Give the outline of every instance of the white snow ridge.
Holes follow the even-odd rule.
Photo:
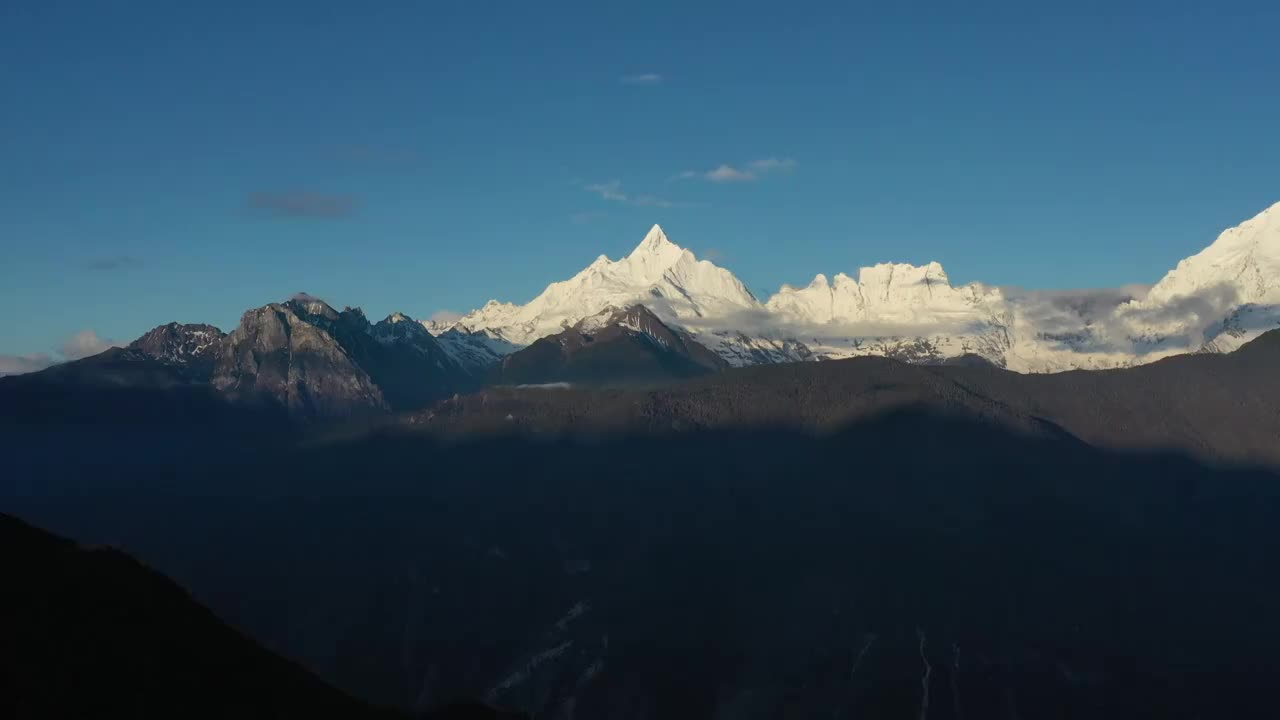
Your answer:
[[[1250,220],[1221,234],[1207,249],[1183,261],[1142,298],[1109,293],[1010,293],[979,283],[953,287],[941,265],[881,264],[860,268],[856,274],[817,275],[806,288],[783,287],[765,303],[759,302],[731,272],[676,246],[656,224],[628,256],[614,262],[603,255],[568,280],[552,283],[527,305],[492,301],[448,326],[427,325],[438,338],[466,339],[497,357],[607,310],[641,303],[668,324],[681,327],[734,365],[880,355],[916,362],[934,362],[971,354],[1012,370],[1034,372],[1129,366],[1184,352],[1231,350],[1267,330],[1280,327],[1280,202]]]

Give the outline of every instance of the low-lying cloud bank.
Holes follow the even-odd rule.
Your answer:
[[[1152,351],[1195,350],[1205,343],[1241,303],[1238,289],[1224,282],[1191,295],[1153,301],[1147,300],[1151,285],[1130,285],[1114,288],[1058,290],[1031,290],[1018,287],[1003,287],[988,303],[970,307],[921,308],[916,318],[844,322],[837,320],[829,322],[798,321],[792,315],[760,307],[706,320],[686,319],[679,321],[695,333],[723,331],[728,328],[752,336],[813,342],[907,338],[956,337],[979,335],[1000,325],[1022,335],[1021,340],[1045,343],[1056,350],[1084,353],[1128,352],[1142,355]]]

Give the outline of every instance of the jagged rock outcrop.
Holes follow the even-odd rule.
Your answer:
[[[478,373],[455,362],[421,324],[398,312],[373,326],[359,308],[345,308],[340,312],[315,297],[300,295],[284,303],[274,303],[245,313],[239,326],[223,343],[212,380],[214,387],[235,402],[266,402],[285,406],[293,416],[306,418],[338,417],[421,408],[442,397],[479,387]]]
[[[235,402],[278,404],[297,417],[339,417],[386,411],[390,408],[381,390],[338,338],[351,336],[349,325],[352,317],[345,319],[325,303],[305,297],[282,303],[274,303],[245,312],[239,325],[224,341],[212,377],[213,387]]]
[[[167,364],[186,367],[192,380],[208,381],[212,374],[214,363],[220,352],[220,344],[226,336],[220,329],[208,324],[184,324],[172,322],[152,329],[131,343],[128,347]]]

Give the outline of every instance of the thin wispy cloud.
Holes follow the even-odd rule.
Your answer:
[[[434,323],[447,324],[454,323],[462,319],[463,314],[452,310],[438,310],[431,314],[428,320]]]
[[[635,74],[625,75],[620,78],[620,83],[626,85],[657,85],[663,83],[663,75],[656,73],[639,73]]]
[[[677,203],[649,194],[631,194],[623,190],[621,182],[617,180],[611,180],[606,182],[585,184],[582,189],[597,195],[604,200],[645,207],[660,207],[664,208],[675,207]]]
[[[138,258],[126,255],[118,255],[91,259],[85,263],[85,267],[90,270],[101,271],[109,271],[135,269],[142,265],[142,261]]]
[[[753,161],[749,165],[750,171],[759,174],[763,174],[777,172],[787,172],[793,170],[797,164],[795,160],[791,158],[784,158],[771,157]]]
[[[712,182],[737,182],[754,181],[758,176],[748,171],[739,169],[733,166],[727,164],[723,164],[705,173],[705,179]]]
[[[355,212],[358,204],[354,196],[298,191],[289,192],[254,192],[249,197],[247,203],[249,211],[265,215],[284,218],[297,218],[334,219],[348,216]]]
[[[673,207],[674,203],[665,199],[650,195],[640,195],[632,197],[631,203],[640,206],[663,207]]]
[[[768,157],[752,161],[744,165],[736,165],[725,163],[706,171],[686,170],[672,176],[672,180],[702,179],[714,183],[753,182],[768,175],[786,173],[795,169],[797,162],[791,158]]]
[[[584,185],[584,189],[606,200],[624,202],[628,201],[628,196],[622,192],[621,183],[618,179],[605,182],[599,183],[591,183]]]

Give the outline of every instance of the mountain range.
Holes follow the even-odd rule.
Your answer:
[[[676,247],[657,227],[627,259],[603,259],[524,306],[493,304],[447,326],[395,313],[378,322],[304,294],[247,311],[229,334],[209,325],[164,324],[124,347],[0,382],[0,507],[56,532],[131,553],[87,549],[0,515],[0,558],[8,567],[0,615],[0,716],[154,715],[210,695],[209,712],[280,715],[381,713],[352,698],[411,714],[467,697],[549,718],[958,717],[1270,717],[1280,620],[1271,610],[1280,501],[1280,328],[1276,328],[1276,208],[1271,209],[1187,260],[1149,292],[1043,297],[977,284],[953,288],[940,266],[878,266],[758,300],[727,271]]]
[[[1131,367],[1182,353],[1228,353],[1280,324],[1280,207],[1280,203],[1222,234],[1203,251],[1183,261],[1147,292],[1041,293],[1008,290],[977,283],[953,287],[941,265],[880,264],[828,278],[820,274],[804,288],[784,287],[762,302],[732,273],[675,245],[656,224],[628,256],[615,262],[602,255],[568,280],[553,283],[524,306],[493,301],[451,323],[419,321],[399,312],[372,324],[358,307],[339,310],[307,294],[247,311],[228,335],[211,325],[171,323],[154,329],[127,346],[27,375],[0,379],[0,392],[41,393],[132,388],[206,390],[237,405],[273,407],[299,418],[335,418],[411,410],[492,384],[653,384],[744,366],[878,356],[924,365],[981,363],[1024,373]]]
[[[935,262],[922,266],[887,263],[862,268],[855,274],[818,275],[804,288],[786,286],[762,303],[732,273],[674,244],[657,224],[628,256],[615,262],[601,256],[568,280],[553,283],[524,306],[492,301],[448,326],[432,328],[459,330],[523,346],[567,328],[607,308],[643,304],[663,321],[679,327],[734,366],[879,354],[913,362],[936,362],[969,354],[1021,373],[1133,366],[1179,353],[1228,351],[1280,323],[1280,206],[1280,202],[1224,233],[1203,251],[1182,261],[1148,292],[1028,293],[977,283],[953,287],[943,267]]]
[[[1280,387],[1274,382],[1275,368],[1280,367],[1280,330],[1271,330],[1229,353],[1184,354],[1133,368],[1041,374],[1015,373],[978,360],[927,366],[876,357],[738,368],[722,372],[706,370],[686,382],[658,387],[540,386],[494,387],[444,400],[429,409],[407,415],[409,427],[432,435],[483,436],[511,431],[546,436],[591,436],[624,433],[655,436],[769,429],[825,434],[896,411],[923,410],[945,417],[963,417],[1018,433],[1124,452],[1178,452],[1212,464],[1280,467]]]

